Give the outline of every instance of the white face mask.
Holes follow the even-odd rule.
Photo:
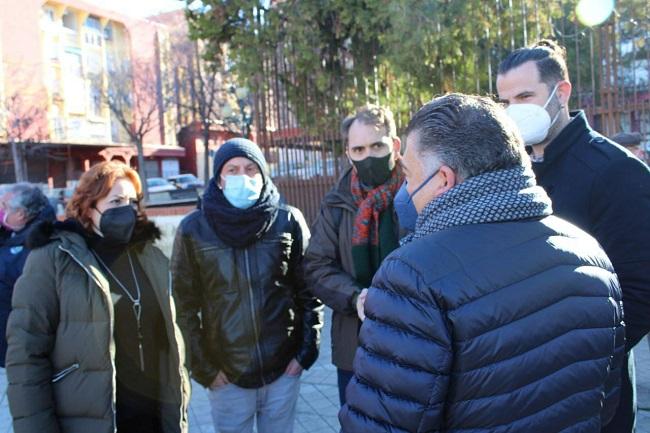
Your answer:
[[[552,120],[546,108],[555,94],[560,83],[557,83],[543,107],[536,104],[527,103],[525,104],[512,104],[507,107],[506,111],[509,116],[516,124],[524,141],[526,146],[538,144],[545,140],[548,135],[550,129],[560,115],[561,108]]]

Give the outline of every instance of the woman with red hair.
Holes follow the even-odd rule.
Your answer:
[[[168,259],[152,244],[161,232],[146,218],[141,201],[142,185],[137,173],[126,165],[115,162],[105,162],[94,166],[82,176],[66,211],[67,221],[41,225],[33,231],[28,241],[33,250],[27,260],[23,274],[16,284],[8,326],[7,374],[9,383],[8,394],[15,432],[117,433],[181,433],[187,431],[186,411],[189,398],[189,382],[184,366],[184,347],[181,335],[175,323],[175,311],[170,288]]]

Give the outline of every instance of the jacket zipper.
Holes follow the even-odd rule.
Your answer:
[[[178,362],[180,378],[181,394],[181,401],[179,417],[179,426],[182,431],[183,415],[186,412],[186,407],[187,403],[184,392],[185,388],[184,385],[185,383],[184,366],[181,362],[181,358],[180,345],[176,333],[176,318],[175,309],[171,311],[170,317],[172,320],[172,328],[173,338],[177,348],[176,352],[178,357]],[[171,303],[173,301],[172,274],[171,269],[168,272],[168,294],[170,298],[170,311],[171,309]]]
[[[257,321],[255,313],[253,293],[251,282],[251,276],[249,258],[249,253],[247,248],[244,252],[245,254],[246,270],[248,286],[250,306],[251,310],[251,315],[254,329],[255,339],[255,344],[260,364],[260,376],[263,385],[266,385],[263,372],[264,370],[262,355],[261,350],[259,343],[259,333]]]
[[[95,282],[101,290],[107,302],[107,306],[113,304],[110,295],[107,295],[100,282],[80,260],[69,250],[60,245],[59,244],[58,248],[68,254]],[[113,386],[111,407],[113,415],[113,431],[117,432],[116,411],[116,391],[115,386]],[[110,345],[114,343],[113,331],[114,329],[114,319],[109,311],[110,340],[109,338],[109,356],[110,354]],[[111,361],[113,384],[116,383],[116,368],[114,359],[111,355]]]
[[[68,375],[80,368],[80,364],[79,363],[75,363],[70,366],[54,374],[51,381],[52,383],[56,383],[64,378]]]

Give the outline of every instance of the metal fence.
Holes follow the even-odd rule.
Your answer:
[[[489,16],[490,25],[477,26],[473,35],[474,51],[461,54],[471,59],[462,70],[451,70],[440,64],[440,87],[432,90],[430,97],[449,91],[493,95],[495,91],[496,72],[501,59],[512,49],[529,44],[541,37],[552,36],[567,48],[569,72],[574,88],[570,105],[573,109],[584,109],[593,127],[608,136],[621,132],[640,132],[646,147],[650,137],[650,3],[631,0],[617,2],[617,10],[604,24],[591,28],[580,24],[575,15],[576,2],[563,0],[540,1],[534,0],[493,0],[484,2],[484,10],[475,12]],[[322,198],[348,166],[338,123],[345,114],[337,107],[323,107],[310,91],[311,83],[293,75],[290,55],[284,47],[278,46],[275,54],[263,60],[263,69],[254,102],[255,114],[254,122],[258,141],[265,150],[275,181],[289,203],[301,209],[310,223],[317,216]],[[383,95],[397,92],[388,83],[383,92],[371,91],[359,96],[359,102],[390,103]],[[424,102],[416,97],[397,112],[398,128],[403,127],[412,113]],[[328,114],[328,118],[308,125],[303,121],[311,111]],[[292,90],[301,86],[302,99],[291,98]]]

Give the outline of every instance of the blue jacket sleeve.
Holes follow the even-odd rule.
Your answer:
[[[433,289],[427,285],[417,271],[399,259],[389,257],[381,267],[372,284],[365,305],[366,318],[360,331],[360,346],[357,350],[354,365],[355,375],[347,389],[347,402],[339,416],[343,432],[355,433],[376,432],[435,432],[443,429],[444,417],[444,404],[448,388],[453,356],[452,351],[451,333]]]

